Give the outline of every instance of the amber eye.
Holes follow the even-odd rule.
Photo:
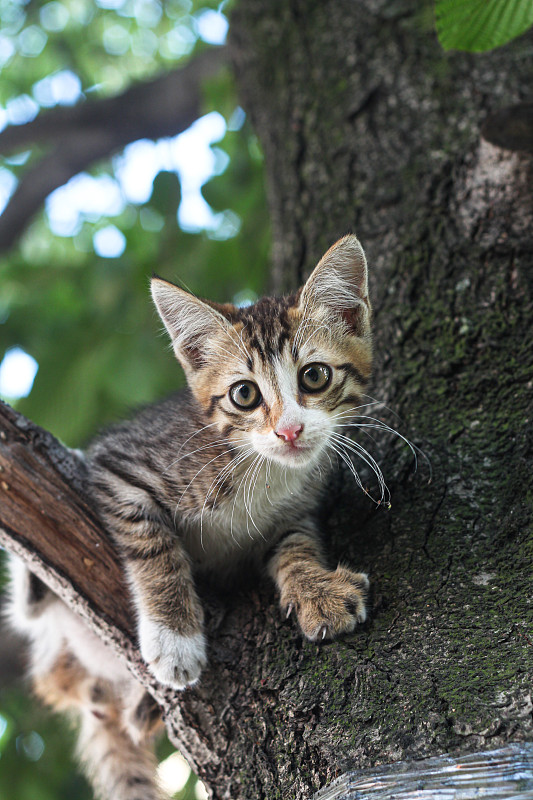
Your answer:
[[[240,381],[232,386],[229,391],[229,394],[232,401],[237,407],[249,410],[258,406],[261,400],[261,394],[256,384],[251,381]]]
[[[302,390],[308,393],[318,392],[324,390],[329,384],[331,377],[331,368],[325,364],[317,363],[313,363],[301,369],[299,376],[299,383]]]

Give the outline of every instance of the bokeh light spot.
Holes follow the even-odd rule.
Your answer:
[[[228,22],[224,14],[210,9],[206,9],[198,14],[196,18],[198,32],[202,40],[210,44],[221,45],[225,43],[228,29]]]
[[[116,258],[122,255],[126,246],[126,239],[123,233],[113,225],[109,225],[96,232],[93,237],[93,244],[95,252],[100,256],[106,258]]]
[[[31,731],[28,733],[19,735],[16,740],[16,748],[18,753],[25,756],[29,761],[38,761],[44,752],[45,746],[43,739],[36,731]]]
[[[0,395],[10,399],[17,399],[28,396],[32,388],[34,380],[38,370],[38,365],[37,361],[20,347],[13,347],[6,352],[0,366]]]

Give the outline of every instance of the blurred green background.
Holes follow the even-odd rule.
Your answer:
[[[149,279],[153,272],[182,284],[201,296],[243,303],[254,299],[266,287],[270,239],[264,193],[262,157],[258,143],[238,102],[230,75],[224,72],[205,87],[205,117],[180,137],[156,143],[136,142],[53,193],[13,250],[0,258],[0,396],[70,446],[81,446],[104,424],[179,387],[184,381],[149,299]],[[8,125],[24,125],[51,108],[120,93],[135,80],[145,80],[188,61],[199,50],[224,44],[228,22],[219,4],[192,0],[55,0],[51,2],[0,0],[0,131]],[[65,722],[39,708],[24,692],[21,661],[7,659],[14,647],[4,632],[0,658],[0,800],[87,800],[92,794],[72,763],[73,733]],[[18,182],[47,151],[38,145],[0,159],[0,211],[5,207]],[[193,775],[175,796],[183,800],[203,796]],[[161,760],[174,752],[168,742],[160,744]]]

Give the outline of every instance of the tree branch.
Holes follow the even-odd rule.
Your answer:
[[[21,126],[11,126],[0,133],[0,150],[3,154],[39,143],[53,143],[53,148],[25,173],[0,219],[0,252],[7,250],[14,244],[45,199],[52,191],[92,164],[109,156],[129,143],[142,138],[154,139],[177,134],[189,127],[201,114],[201,85],[205,79],[215,74],[227,58],[225,48],[212,48],[199,54],[184,67],[165,74],[151,81],[134,85],[120,95],[96,101],[91,99],[72,108],[57,108],[41,114],[33,121]]]
[[[35,425],[4,403],[0,402],[0,545],[26,561],[31,570],[73,609],[121,659],[126,660],[134,675],[149,688],[165,714],[171,739],[196,767],[205,755],[205,746],[192,726],[184,725],[178,702],[179,695],[157,684],[140,657],[135,642],[135,627],[127,588],[118,557],[109,538],[94,515],[90,500],[84,493],[85,464],[80,457],[60,444],[52,435]]]
[[[0,544],[30,562],[32,570],[60,595],[68,594],[67,601],[107,639],[112,627],[117,630],[111,636],[122,645],[133,641],[134,631],[127,590],[113,546],[93,513],[90,502],[83,494],[84,461],[73,452],[66,449],[50,434],[34,425],[4,403],[0,403]]]

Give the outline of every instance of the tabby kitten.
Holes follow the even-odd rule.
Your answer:
[[[293,612],[305,637],[316,641],[351,631],[366,618],[367,576],[342,566],[329,570],[316,520],[320,486],[332,465],[330,454],[346,455],[342,431],[356,415],[371,368],[370,310],[365,256],[356,236],[345,236],[327,252],[301,290],[289,297],[264,298],[246,309],[204,301],[159,278],[152,279],[152,296],[188,380],[189,389],[145,410],[100,436],[87,451],[89,489],[103,522],[118,547],[126,569],[137,614],[140,651],[154,676],[162,683],[181,690],[197,682],[207,661],[203,609],[195,587],[195,574],[225,579],[244,558],[265,564],[279,591],[281,607],[287,617]],[[153,762],[146,746],[155,716],[148,697],[130,675],[70,610],[20,564],[13,562],[12,619],[32,640],[32,672],[36,691],[57,708],[76,708],[82,719],[80,752],[100,796],[108,800],[154,800],[162,796],[152,777]]]

